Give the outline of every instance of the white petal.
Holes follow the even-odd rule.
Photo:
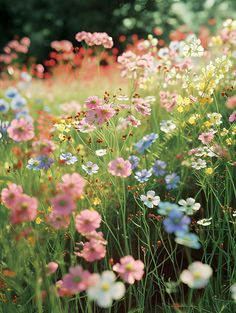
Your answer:
[[[123,283],[122,282],[118,282],[114,284],[112,285],[114,286],[112,286],[110,291],[113,298],[113,299],[118,300],[122,298],[124,296],[125,292],[125,287]]]

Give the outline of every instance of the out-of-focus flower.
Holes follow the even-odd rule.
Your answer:
[[[96,155],[100,157],[106,155],[107,153],[107,149],[98,149],[100,150],[96,150],[95,153]]]
[[[82,169],[89,175],[92,175],[97,173],[99,169],[99,166],[96,164],[90,161],[88,161],[85,166],[85,164],[82,165]]]
[[[66,194],[70,194],[73,198],[77,198],[81,196],[86,183],[84,179],[77,173],[74,173],[70,174],[64,174],[61,179],[61,182],[57,185],[57,189],[60,191],[61,191]]]
[[[17,96],[18,94],[18,90],[16,88],[12,87],[11,87],[7,89],[5,93],[5,97],[9,98],[10,99],[11,99]]]
[[[51,158],[45,155],[41,155],[34,158],[29,159],[26,168],[30,169],[31,170],[48,170],[50,167],[54,162],[55,161]]]
[[[88,286],[89,279],[91,275],[89,271],[83,270],[83,268],[79,265],[75,266],[77,267],[71,267],[68,274],[65,275],[62,280],[63,282],[63,287],[70,291],[73,294],[86,290]]]
[[[163,215],[169,215],[169,213],[173,210],[177,210],[181,211],[181,208],[176,204],[168,202],[160,202],[158,206],[159,207],[158,210],[158,214]]]
[[[161,120],[160,126],[160,130],[166,133],[169,133],[175,130],[176,128],[176,126],[174,122],[170,120],[163,120],[162,122]]]
[[[144,265],[142,261],[138,260],[133,260],[135,259],[131,256],[126,256],[120,259],[120,263],[116,263],[113,267],[113,271],[117,272],[122,279],[126,282],[133,285],[136,279],[138,281],[142,279],[144,272]]]
[[[199,249],[201,246],[199,242],[199,237],[196,235],[192,233],[186,232],[181,232],[176,234],[175,242],[181,245],[183,245],[187,247],[195,249]]]
[[[149,208],[153,208],[153,207],[158,205],[160,201],[160,197],[159,196],[155,196],[155,191],[151,190],[147,192],[147,195],[141,195],[140,198],[141,200],[144,204],[145,205]]]
[[[199,170],[205,168],[206,168],[206,161],[202,159],[198,158],[200,159],[195,160],[197,161],[192,162],[192,168],[197,169],[195,170]]]
[[[9,183],[7,188],[3,188],[1,192],[1,199],[3,204],[8,208],[13,208],[16,203],[19,195],[23,193],[23,191],[22,187],[13,183]]]
[[[230,288],[232,298],[236,303],[236,283],[234,283]]]
[[[165,170],[167,166],[166,162],[160,160],[156,160],[154,163],[153,168],[152,166],[152,171],[154,175],[155,177],[156,175],[156,177],[165,175],[166,171],[167,170]]]
[[[200,39],[197,39],[195,35],[194,34],[190,34],[186,39],[183,46],[183,55],[186,57],[198,57],[203,56],[204,52],[204,48],[202,47]]]
[[[106,253],[106,248],[103,241],[93,238],[89,241],[83,244],[83,248],[82,251],[78,252],[75,252],[75,254],[81,257],[87,261],[88,262],[93,262],[97,260],[99,260],[105,257]]]
[[[71,195],[69,194],[59,194],[51,200],[52,205],[55,212],[60,215],[69,215],[74,210],[76,206],[75,203],[71,197]]]
[[[131,164],[131,166],[132,170],[136,169],[138,166],[140,161],[139,157],[138,157],[134,155],[130,155],[128,159]]]
[[[204,288],[208,283],[209,280],[213,273],[212,269],[209,265],[196,261],[191,264],[188,268],[188,270],[185,270],[181,273],[180,278],[181,281],[186,284],[191,288],[196,289]]]
[[[230,122],[232,123],[236,121],[236,111],[234,111],[229,117],[229,122]]]
[[[32,123],[29,122],[24,119],[20,119],[20,120],[15,119],[13,121],[12,119],[10,126],[7,128],[7,132],[10,138],[18,142],[31,140],[34,136],[34,131]]]
[[[170,174],[165,177],[166,187],[169,191],[170,190],[177,188],[178,183],[180,182],[180,177],[175,173],[171,173],[173,174]]]
[[[212,132],[206,132],[201,134],[200,134],[198,138],[203,144],[208,144],[212,141],[214,137],[214,133]]]
[[[114,176],[127,177],[131,175],[131,164],[128,160],[124,160],[124,159],[119,157],[119,158],[116,159],[111,161],[108,165],[108,171]]]
[[[228,98],[226,102],[226,107],[230,109],[232,109],[236,108],[236,95],[233,96]]]
[[[9,103],[5,100],[4,99],[0,99],[0,113],[7,113],[9,109]]]
[[[197,220],[197,224],[198,224],[202,226],[207,226],[211,225],[211,222],[212,218],[207,218],[209,219],[204,218],[206,219],[202,219],[198,221]]]
[[[47,269],[46,267],[47,271],[47,274],[53,274],[58,268],[58,263],[54,262],[49,262],[47,265]]]
[[[150,134],[145,136],[135,144],[134,145],[134,149],[138,151],[140,153],[144,152],[147,149],[155,142],[158,137],[158,135],[154,133],[152,133]]]
[[[168,233],[187,232],[188,228],[188,224],[189,225],[191,221],[189,217],[185,216],[181,211],[174,209],[169,212],[168,216],[163,222],[164,228],[165,226],[165,231]]]
[[[123,283],[121,282],[115,282],[116,278],[113,272],[111,271],[106,271],[101,274],[102,275],[94,274],[95,276],[93,278],[94,283],[87,290],[87,294],[89,299],[94,300],[98,305],[99,306],[103,308],[107,308],[111,307],[113,300],[118,300],[122,298],[124,296],[125,292],[125,287]]]

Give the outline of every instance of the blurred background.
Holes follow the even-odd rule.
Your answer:
[[[46,58],[50,49],[50,43],[54,40],[59,40],[66,39],[75,43],[74,38],[76,33],[83,30],[88,31],[104,31],[113,37],[116,46],[122,50],[124,43],[119,39],[121,35],[125,35],[128,39],[132,34],[136,34],[140,37],[144,37],[148,34],[153,32],[165,41],[174,36],[171,32],[175,29],[198,32],[201,27],[206,26],[213,31],[225,18],[236,18],[236,0],[135,0],[126,1],[118,0],[66,0],[62,1],[58,0],[0,0],[0,51],[8,41],[26,36],[31,39],[30,54],[35,56],[39,63]]]

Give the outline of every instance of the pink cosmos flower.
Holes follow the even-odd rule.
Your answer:
[[[52,227],[57,230],[60,229],[64,229],[68,228],[68,227],[70,223],[70,216],[68,215],[63,215],[59,214],[55,211],[54,211],[48,216],[47,221],[51,226]]]
[[[28,196],[29,195],[23,194],[18,194],[15,205],[11,208],[11,220],[12,224],[16,224],[29,221],[33,221],[36,217],[37,216],[37,212],[38,202],[36,198]]]
[[[118,158],[112,161],[108,164],[108,170],[112,175],[117,176],[123,177],[127,177],[131,175],[131,163],[127,160],[122,159],[124,158]]]
[[[89,233],[96,230],[96,229],[100,227],[101,221],[101,217],[99,213],[93,210],[88,210],[88,209],[80,212],[80,214],[76,216],[76,218],[75,222],[77,231],[82,234]]]
[[[102,100],[96,96],[91,96],[87,98],[85,102],[85,104],[89,109],[93,109],[97,108],[97,107],[102,105]]]
[[[68,215],[72,213],[72,212],[76,207],[75,203],[71,197],[71,195],[69,194],[59,194],[51,200],[51,202],[53,206],[54,211],[59,215]]]
[[[210,132],[206,132],[201,134],[200,134],[198,138],[203,144],[208,144],[212,141],[214,137],[214,133]]]
[[[18,119],[20,120],[14,119],[11,123],[7,130],[9,137],[15,141],[17,141],[18,142],[31,140],[34,136],[34,131],[32,123],[24,119]]]
[[[229,122],[234,123],[232,122],[236,121],[236,111],[234,111],[229,117]]]
[[[18,200],[18,196],[22,194],[23,192],[23,191],[22,187],[17,185],[13,183],[9,183],[7,188],[2,189],[1,196],[2,202],[7,208],[11,208],[15,206],[15,205]]]
[[[232,109],[236,108],[236,95],[233,96],[228,98],[226,103],[226,107],[230,109]]]
[[[61,297],[69,297],[73,295],[73,294],[70,290],[65,287],[63,282],[64,281],[60,280],[56,282],[56,286],[58,295]]]
[[[99,260],[105,257],[106,253],[106,248],[104,244],[100,241],[95,239],[91,239],[90,241],[85,243],[81,252],[75,252],[75,254],[83,258],[87,261],[89,262],[93,262],[97,260]]]
[[[103,106],[98,106],[94,109],[92,109],[86,113],[86,121],[91,124],[95,123],[96,124],[102,124],[109,121],[110,118],[113,117],[116,112],[115,111],[110,105],[101,105]]]
[[[83,31],[82,32],[78,32],[75,37],[77,41],[79,41],[80,42],[84,40],[85,41],[87,45],[92,46],[97,45],[95,46],[103,45],[105,49],[106,48],[112,48],[113,44],[113,40],[112,39],[107,33],[103,32],[96,32],[92,33]]]
[[[151,110],[150,103],[146,102],[142,99],[141,98],[137,98],[136,100],[135,98],[134,105],[135,108],[140,114],[145,115],[149,115],[151,114]]]
[[[126,282],[130,284],[134,284],[135,280],[141,280],[142,276],[143,278],[144,270],[144,265],[142,261],[138,260],[133,260],[135,259],[131,256],[126,256],[120,259],[120,263],[118,263],[113,266],[113,270],[118,273],[119,273],[120,277]]]
[[[78,173],[74,173],[72,174],[64,174],[61,179],[61,182],[57,185],[57,189],[60,191],[61,191],[66,194],[70,194],[72,196],[70,197],[76,198],[80,197],[83,193],[84,188],[86,184],[86,182]]]
[[[49,262],[47,265],[47,274],[53,274],[55,271],[56,273],[56,271],[58,267],[58,263],[54,262]]]
[[[63,284],[63,287],[70,291],[73,294],[86,290],[88,286],[88,282],[91,275],[91,273],[85,270],[79,265],[75,267],[71,267],[68,274],[65,275],[62,280]]]

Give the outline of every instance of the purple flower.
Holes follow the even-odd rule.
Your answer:
[[[190,218],[186,216],[181,212],[177,210],[172,210],[169,214],[168,218],[166,218],[163,222],[164,227],[166,232],[169,233],[183,232],[187,232],[188,230],[188,225],[190,224],[191,220]]]
[[[171,173],[173,174],[170,174],[165,177],[166,187],[169,190],[175,189],[180,180],[180,177],[175,173]]]
[[[128,159],[131,164],[131,169],[133,170],[137,168],[139,164],[140,160],[137,156],[133,155],[130,155]]]
[[[152,173],[149,169],[149,171],[146,169],[144,169],[135,173],[135,177],[138,181],[142,183],[148,181],[152,174]]]
[[[166,162],[160,160],[156,160],[152,168],[152,169],[154,176],[161,176],[165,175],[166,172],[165,169],[167,165]]]

